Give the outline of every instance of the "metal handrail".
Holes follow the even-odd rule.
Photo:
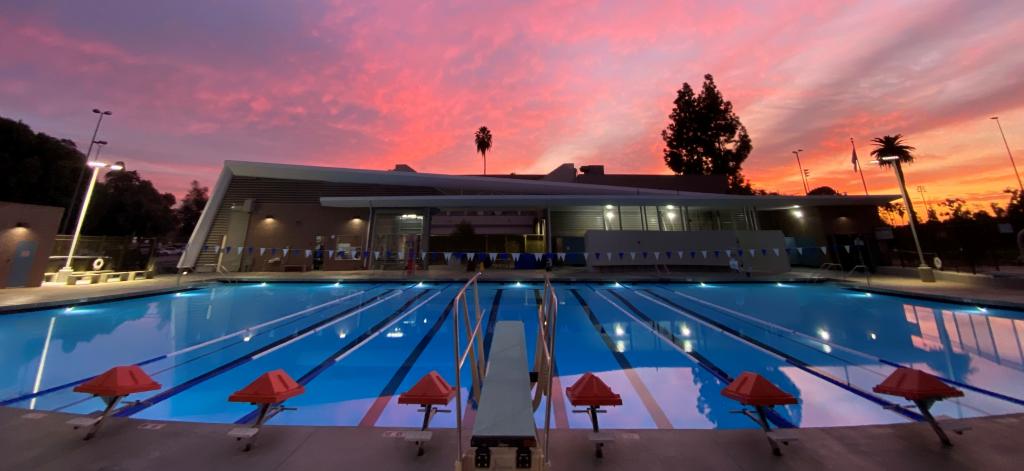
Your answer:
[[[479,400],[480,394],[480,383],[486,372],[486,366],[483,356],[483,346],[481,333],[483,316],[480,309],[478,280],[483,274],[478,272],[468,280],[458,292],[453,300],[453,330],[454,352],[457,444],[458,450],[456,465],[456,469],[460,469],[463,452],[462,429],[462,420],[461,371],[468,357],[471,364],[472,383],[470,394],[474,400]],[[467,292],[471,285],[474,302],[474,327],[470,328],[469,305],[467,298]],[[460,339],[460,312],[467,339],[465,350],[462,347],[462,343]]]
[[[555,342],[558,311],[558,297],[551,283],[549,274],[545,273],[544,293],[541,306],[538,307],[538,346],[543,345],[543,350],[538,348],[535,354],[535,361],[538,365],[538,382],[534,402],[535,410],[540,398],[540,393],[542,389],[547,399],[545,406],[544,447],[545,460],[549,455],[550,421],[552,405],[552,392],[555,358]],[[541,364],[542,357],[541,352],[546,360],[546,365]]]

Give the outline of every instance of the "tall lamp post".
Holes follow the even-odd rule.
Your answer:
[[[999,120],[998,116],[989,118],[996,121],[999,130],[1009,157],[1018,182],[1020,188],[1022,193],[1024,193],[1024,184],[1018,171],[1013,158],[1012,153],[1009,146]]]
[[[66,233],[70,224],[71,210],[77,200],[85,175],[85,167],[83,167],[78,178],[72,197],[64,217],[64,221],[61,228],[61,232]],[[92,113],[99,115],[94,130],[94,132],[87,149],[86,158],[87,165],[90,160],[91,151],[94,144],[97,143],[96,138],[104,116],[108,116],[112,115],[112,111],[93,108]]]
[[[99,172],[103,167],[115,171],[121,170],[125,167],[123,162],[117,162],[111,165],[106,164],[98,161],[88,162],[87,165],[92,168],[92,175],[90,180],[78,215],[78,219],[73,236],[65,266],[58,271],[55,277],[55,281],[60,282],[64,282],[73,271],[72,265],[73,259],[83,225],[87,210],[98,178]]]
[[[809,191],[806,179],[806,175],[803,169],[800,159],[799,153],[803,151],[803,149],[799,149],[791,152],[796,156],[799,171],[801,176],[803,187],[805,191],[805,195],[809,193]]]
[[[907,208],[909,215],[908,219],[913,239],[919,258],[920,264],[918,268],[919,276],[922,282],[936,282],[934,271],[926,262],[916,229],[916,223],[911,203],[906,187],[900,159],[898,156],[883,156],[872,162],[880,165],[884,163],[893,163],[895,168],[899,186],[904,203]]]

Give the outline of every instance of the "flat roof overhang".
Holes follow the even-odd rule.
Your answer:
[[[897,195],[855,196],[787,196],[765,195],[731,195],[696,193],[673,195],[452,195],[430,196],[320,197],[321,205],[328,207],[357,208],[421,208],[425,207],[448,208],[517,208],[534,207],[549,208],[614,205],[638,206],[643,205],[668,205],[721,208],[753,207],[759,210],[778,210],[820,206],[851,206],[860,205],[877,206],[899,199]]]

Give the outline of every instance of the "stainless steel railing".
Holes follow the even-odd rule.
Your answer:
[[[542,397],[546,397],[545,408],[544,439],[544,453],[548,456],[553,381],[555,358],[555,346],[556,328],[558,313],[558,300],[557,295],[550,281],[550,276],[545,274],[544,290],[541,303],[538,307],[538,329],[534,368],[538,373],[538,380],[534,394],[533,405],[534,411],[539,407]]]
[[[461,390],[461,371],[467,360],[469,361],[472,380],[470,391],[470,397],[474,400],[479,400],[481,383],[486,373],[486,366],[483,354],[483,341],[481,332],[483,324],[483,315],[480,308],[478,280],[483,274],[478,272],[466,282],[456,295],[453,301],[452,323],[453,327],[456,401],[456,416],[457,444],[458,450],[456,468],[460,467],[463,454],[462,425],[463,416]],[[460,337],[460,325],[465,330],[466,344],[464,349]],[[472,294],[473,304],[472,319],[470,315],[470,304],[468,300],[468,294]]]

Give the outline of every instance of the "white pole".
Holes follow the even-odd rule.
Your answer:
[[[1022,183],[1021,177],[1017,169],[1013,156],[1002,128],[998,117],[992,117],[991,119],[995,120],[996,122],[1002,138],[1014,171],[1019,185],[1023,194],[1024,192],[1024,183]]]
[[[898,181],[902,197],[907,208],[909,223],[915,246],[919,256],[920,264],[918,270],[921,281],[926,282],[936,282],[933,270],[926,263],[916,229],[916,219],[908,193],[906,188],[905,181],[900,161],[898,159],[894,161]]]
[[[88,207],[97,181],[99,172],[102,167],[98,165],[93,166],[93,173],[86,191],[86,195],[79,212],[77,224],[74,233],[65,266],[57,273],[56,280],[59,282],[65,281],[72,272],[72,261],[79,239]]]

